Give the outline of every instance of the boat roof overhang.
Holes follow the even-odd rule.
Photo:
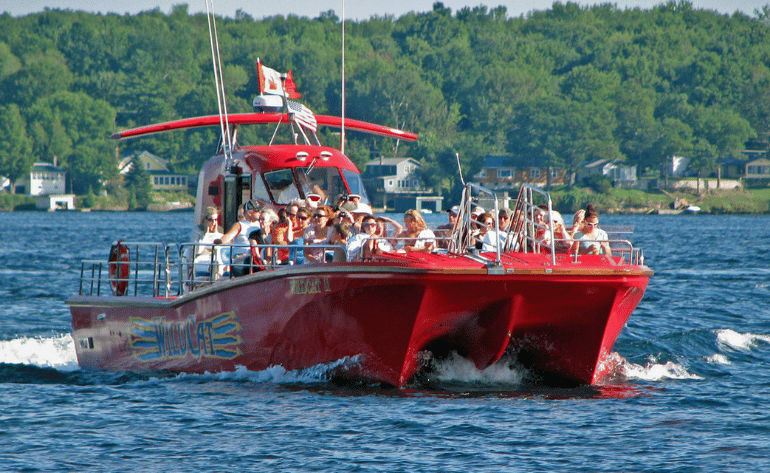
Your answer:
[[[283,144],[281,145],[273,145],[247,146],[241,147],[237,150],[245,153],[243,158],[252,169],[264,172],[284,168],[294,168],[314,166],[319,167],[336,167],[359,173],[357,167],[344,155],[339,150],[324,146]]]

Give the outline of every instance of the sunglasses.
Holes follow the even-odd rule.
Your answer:
[[[212,222],[217,220],[217,218],[215,217],[207,217],[208,222],[209,221],[213,221]]]
[[[296,217],[297,215],[296,213],[292,213],[286,212],[286,215],[292,217]]]
[[[323,218],[327,216],[323,214],[322,214],[315,214],[314,213],[313,218]]]
[[[298,216],[296,217],[300,220],[305,220],[309,219],[309,217],[304,215],[300,216]]]
[[[364,227],[372,226],[376,226],[377,225],[376,222],[368,222],[363,224]]]

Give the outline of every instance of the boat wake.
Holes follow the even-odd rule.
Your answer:
[[[0,363],[31,365],[42,368],[53,368],[59,371],[67,372],[79,370],[73,340],[70,334],[64,334],[48,338],[34,337],[23,337],[5,341],[0,341]]]
[[[454,351],[446,358],[432,361],[432,378],[441,383],[457,383],[483,385],[520,385],[530,377],[530,373],[516,362],[515,357],[504,357],[496,363],[480,371],[472,361],[461,356]]]
[[[181,373],[175,377],[180,380],[188,380],[192,379],[202,381],[214,380],[219,381],[227,381],[246,382],[258,384],[322,384],[327,383],[333,379],[337,373],[358,365],[361,357],[357,356],[347,357],[327,363],[322,363],[306,368],[294,370],[286,370],[283,366],[275,365],[263,370],[255,371],[250,370],[243,366],[238,366],[235,371],[199,374]]]
[[[765,344],[770,343],[770,336],[747,333],[740,333],[730,329],[722,329],[716,331],[717,341],[721,350],[726,348],[746,352],[747,352],[761,343]]]
[[[611,384],[628,380],[659,381],[670,379],[677,380],[693,379],[698,380],[703,379],[701,376],[691,373],[682,365],[673,361],[660,362],[653,356],[649,356],[647,363],[643,365],[630,362],[621,355],[616,352],[612,352],[601,364],[599,369],[604,370],[606,374],[602,382]]]

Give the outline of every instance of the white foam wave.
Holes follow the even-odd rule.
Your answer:
[[[662,364],[651,361],[644,366],[628,362],[625,367],[625,376],[629,379],[638,379],[648,381],[658,381],[666,379],[703,379],[702,377],[688,372],[686,368],[679,364],[671,361]]]
[[[503,359],[492,365],[480,371],[472,361],[463,357],[458,354],[453,352],[450,356],[435,363],[435,377],[442,382],[453,382],[487,384],[520,384],[526,375],[526,370],[515,365]]]
[[[0,362],[12,364],[23,364],[54,368],[61,371],[73,371],[79,369],[73,340],[70,334],[64,334],[59,336],[47,338],[25,337],[0,342]]]
[[[358,355],[351,357],[347,357],[331,362],[318,364],[307,368],[292,370],[286,370],[283,366],[275,365],[259,371],[252,371],[243,366],[237,366],[235,371],[198,374],[181,373],[176,377],[179,379],[191,377],[221,381],[245,381],[260,384],[270,383],[279,384],[315,384],[328,382],[334,371],[340,368],[345,368],[353,366],[359,363],[360,357]]]
[[[722,347],[726,347],[746,352],[756,345],[760,342],[770,343],[770,336],[757,334],[745,333],[740,333],[730,329],[722,329],[716,331],[718,344]]]
[[[612,352],[603,362],[609,370],[608,375],[608,379],[615,379],[619,377],[627,379],[635,379],[647,381],[659,381],[667,379],[704,379],[696,374],[689,373],[685,367],[672,361],[664,363],[659,363],[653,357],[644,365],[637,364],[629,361],[616,352]]]
[[[712,364],[716,364],[727,365],[732,364],[726,356],[722,354],[717,353],[710,356],[705,357],[705,361]]]

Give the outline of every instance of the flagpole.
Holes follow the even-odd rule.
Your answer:
[[[340,150],[343,155],[345,152],[345,1],[342,0],[342,30],[341,71],[341,123],[340,146]]]

